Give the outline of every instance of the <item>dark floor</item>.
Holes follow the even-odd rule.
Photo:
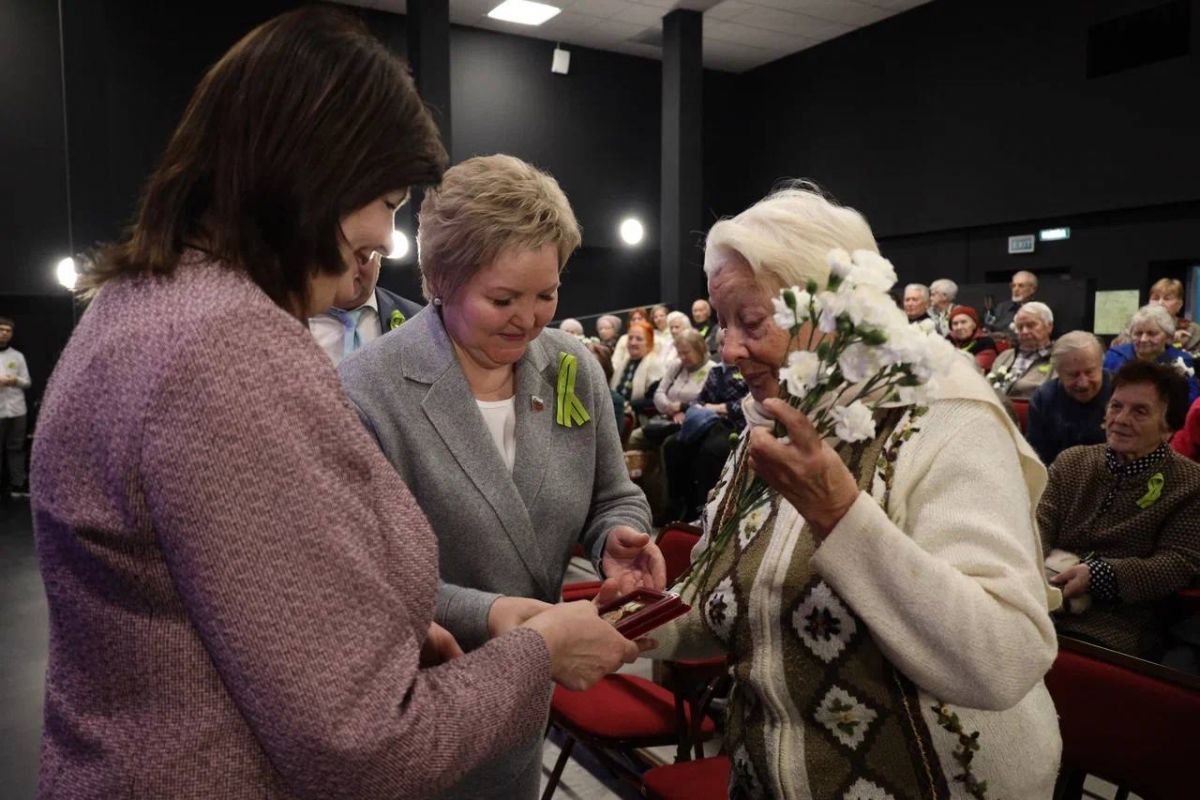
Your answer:
[[[9,499],[6,494],[0,495],[0,788],[0,795],[6,800],[24,800],[34,797],[37,779],[47,641],[47,609],[33,544],[32,523],[27,499]]]

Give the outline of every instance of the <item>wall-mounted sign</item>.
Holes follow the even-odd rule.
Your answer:
[[[1058,228],[1042,229],[1039,233],[1039,240],[1043,242],[1052,241],[1058,241],[1070,239],[1070,227],[1060,227]]]
[[[1026,254],[1035,252],[1036,239],[1033,234],[1026,235],[1012,236],[1008,237],[1008,254]]]
[[[1102,335],[1110,335],[1124,332],[1130,318],[1139,308],[1139,290],[1096,291],[1095,296],[1094,333]]]

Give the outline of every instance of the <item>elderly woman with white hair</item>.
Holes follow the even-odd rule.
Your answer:
[[[1127,343],[1115,345],[1109,349],[1104,358],[1104,369],[1114,373],[1125,363],[1135,360],[1148,361],[1176,365],[1188,378],[1189,401],[1195,401],[1200,394],[1195,374],[1195,364],[1192,356],[1171,344],[1176,330],[1176,318],[1160,304],[1147,304],[1133,314],[1126,332]]]
[[[1054,322],[1053,311],[1043,303],[1034,301],[1026,303],[1017,311],[1013,326],[1017,334],[1017,347],[1005,351],[996,358],[988,375],[988,379],[999,394],[1010,399],[1028,400],[1040,385],[1057,376],[1052,356],[1052,335]]]
[[[597,341],[615,351],[620,334],[623,324],[619,316],[607,314],[599,317],[596,321]]]
[[[877,411],[874,437],[851,445],[820,439],[809,418],[780,399],[780,367],[802,348],[819,349],[821,338],[807,322],[797,337],[776,322],[774,299],[783,287],[828,284],[832,250],[879,252],[865,218],[802,187],[780,190],[744,212],[712,226],[704,253],[709,292],[726,332],[721,355],[740,369],[753,395],[742,406],[752,427],[733,452],[703,514],[704,537],[692,555],[708,564],[683,590],[693,611],[657,631],[655,657],[683,659],[727,654],[733,678],[726,743],[732,761],[731,798],[952,797],[991,797],[1050,798],[1059,761],[1060,741],[1054,706],[1041,679],[1057,653],[1048,607],[1059,598],[1044,581],[1034,515],[1046,471],[1007,417],[997,397],[966,360],[951,357],[926,408],[900,407]],[[763,502],[746,506],[731,487],[743,486],[752,470],[771,487]],[[987,452],[990,458],[946,458],[947,452]],[[717,545],[716,531],[736,531]],[[788,432],[777,440],[772,424]]]
[[[679,345],[680,337],[688,331],[694,330],[691,319],[686,313],[679,311],[670,311],[666,318],[666,333],[660,336],[656,334],[656,351],[666,368],[679,361],[680,357],[680,350]]]

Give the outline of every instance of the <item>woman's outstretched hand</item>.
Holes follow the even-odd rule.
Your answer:
[[[630,591],[635,588],[644,588],[660,591],[665,588],[666,580],[665,560],[660,550],[647,533],[639,532],[628,526],[616,526],[608,532],[601,564],[605,578],[617,578],[623,586],[631,586]]]
[[[817,537],[823,539],[838,523],[857,499],[859,490],[855,479],[835,451],[820,438],[806,415],[781,400],[773,398],[763,402],[763,408],[785,428],[789,441],[777,440],[770,429],[760,427],[750,431],[749,460],[751,468],[770,486],[781,494],[809,522]]]
[[[604,676],[618,668],[623,663],[630,663],[636,660],[643,646],[624,638],[614,627],[598,615],[597,606],[590,601],[583,600],[574,602],[558,604],[528,620],[523,626],[534,630],[543,636],[550,654],[552,678],[566,689],[581,691],[591,687]]]

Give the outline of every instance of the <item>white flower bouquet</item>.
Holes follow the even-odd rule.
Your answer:
[[[784,288],[774,300],[774,324],[790,333],[794,344],[779,372],[783,400],[806,414],[820,436],[850,442],[873,439],[876,434],[876,410],[924,404],[936,386],[937,376],[944,373],[957,356],[952,345],[929,327],[910,323],[888,293],[898,279],[891,263],[874,252],[862,250],[849,254],[837,248],[827,255],[830,272],[828,286],[822,291],[813,280],[807,286]],[[739,521],[770,502],[770,488],[747,468],[735,468],[724,509],[718,511],[707,548],[699,554],[685,578],[685,587],[694,583],[703,587],[715,560],[738,529]],[[784,436],[784,431],[776,425],[775,435]]]

